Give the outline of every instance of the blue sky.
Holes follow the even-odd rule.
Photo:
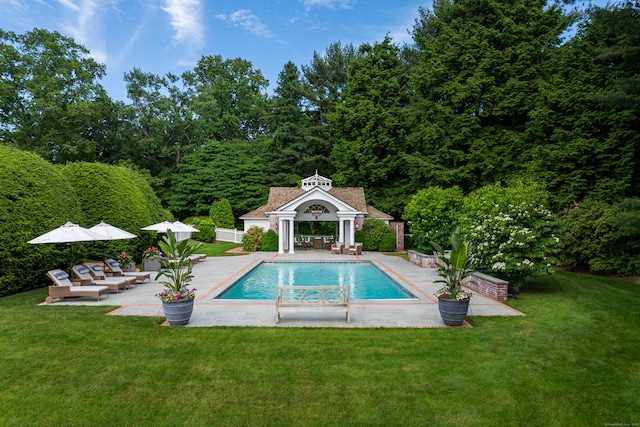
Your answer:
[[[419,6],[431,8],[431,0],[182,0],[0,0],[0,28],[22,34],[36,27],[59,32],[74,39],[89,49],[96,60],[107,66],[107,77],[101,82],[113,100],[127,100],[123,75],[134,68],[160,75],[170,72],[177,74],[192,69],[203,55],[220,55],[223,59],[240,57],[251,62],[270,82],[270,90],[275,87],[278,75],[287,61],[291,61],[299,67],[310,63],[314,50],[322,54],[332,42],[352,43],[357,48],[361,43],[381,41],[388,33],[397,44],[410,41],[409,31],[418,15]]]

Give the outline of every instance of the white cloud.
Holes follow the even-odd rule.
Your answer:
[[[165,6],[161,9],[170,15],[171,20],[171,24],[175,32],[173,39],[176,44],[189,41],[197,45],[201,45],[204,38],[204,32],[202,22],[202,6],[200,0],[165,0]]]
[[[336,9],[350,9],[355,2],[355,0],[299,0],[303,4],[306,10],[309,10],[315,7],[324,7],[335,10]]]
[[[269,38],[274,37],[267,25],[261,22],[259,18],[249,10],[242,9],[236,11],[229,15],[220,14],[215,16],[215,18],[229,22],[233,25],[240,27],[252,34],[263,37]]]
[[[91,52],[91,56],[98,62],[103,64],[107,62],[108,55],[104,48],[104,40],[101,33],[101,17],[98,11],[106,6],[103,1],[89,0],[55,0],[69,12],[70,18],[61,25],[65,33],[69,35],[78,43],[88,48]]]

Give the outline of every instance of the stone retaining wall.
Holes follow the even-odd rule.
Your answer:
[[[475,292],[486,296],[497,301],[503,301],[507,300],[508,292],[508,282],[479,272],[476,272],[463,280],[464,286]],[[408,250],[408,257],[409,261],[423,268],[436,268],[435,259],[435,255],[428,255],[412,250]]]

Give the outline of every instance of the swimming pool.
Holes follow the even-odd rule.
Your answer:
[[[315,286],[330,285],[351,286],[351,300],[382,300],[411,299],[416,298],[403,287],[370,262],[340,262],[336,263],[316,262],[263,262],[256,267],[215,298],[219,299],[264,300],[273,300],[275,296],[275,286]]]

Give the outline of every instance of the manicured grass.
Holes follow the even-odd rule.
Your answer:
[[[200,253],[204,253],[208,256],[232,256],[245,255],[242,253],[227,253],[226,251],[240,247],[243,245],[227,242],[218,242],[216,243],[203,243],[201,248],[196,252]]]
[[[304,426],[352,425],[357,426],[506,426],[601,426],[611,423],[640,423],[640,314],[640,292],[636,284],[560,272],[553,277],[529,283],[522,297],[508,303],[526,313],[527,317],[500,318],[470,317],[473,328],[409,329],[184,328],[159,326],[160,318],[104,316],[111,308],[55,306],[35,306],[47,296],[44,289],[0,299],[0,425],[131,426],[189,425]]]

